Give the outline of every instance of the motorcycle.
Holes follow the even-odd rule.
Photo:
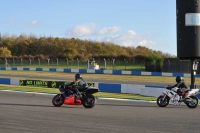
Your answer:
[[[78,89],[74,86],[73,85],[74,89],[76,89],[78,94],[75,94],[72,90],[68,89],[68,86],[63,85],[59,87],[59,92],[60,90],[61,94],[58,94],[54,96],[52,100],[52,104],[56,107],[59,107],[63,105],[63,104],[68,105],[82,105],[86,108],[93,108],[95,106],[96,100],[96,98],[91,94],[99,92],[99,89],[94,87],[87,87],[83,89]]]
[[[163,89],[162,93],[164,93],[158,97],[157,100],[157,105],[160,107],[166,107],[170,102],[175,105],[181,105],[179,104],[184,103],[188,106],[186,107],[192,108],[196,108],[198,104],[198,98],[195,96],[199,93],[199,89],[192,89],[188,91],[184,92],[183,91],[181,96],[178,95],[177,90],[179,88],[174,87],[176,88],[169,89],[167,88]]]

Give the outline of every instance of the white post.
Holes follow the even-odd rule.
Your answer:
[[[88,66],[88,70],[89,68],[89,59],[87,57]]]
[[[40,67],[40,59],[38,57],[38,61]]]
[[[13,57],[13,66],[15,66],[15,59]]]
[[[21,57],[21,67],[23,62],[22,58]]]
[[[31,59],[29,57],[30,65],[31,67]]]
[[[104,57],[104,69],[106,69],[106,59]]]
[[[5,66],[7,69],[7,59],[5,57]]]
[[[113,60],[113,71],[114,69],[114,63],[115,59],[111,59]]]
[[[67,68],[68,66],[68,58],[66,58],[67,62]]]
[[[49,65],[49,61],[50,59],[48,57],[47,61],[48,59],[48,67]]]
[[[58,59],[56,57],[57,63],[57,67],[58,65]]]
[[[126,59],[124,59],[125,63],[125,71],[126,69]]]
[[[79,61],[77,57],[77,63],[79,69]]]

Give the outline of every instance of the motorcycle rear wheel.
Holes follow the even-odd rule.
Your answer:
[[[191,101],[185,101],[185,104],[188,106],[186,107],[192,108],[196,108],[198,104],[198,98],[195,96],[191,96],[189,97],[193,100]],[[187,100],[186,98],[185,100]]]
[[[56,107],[61,107],[59,106],[63,105],[64,101],[64,96],[61,94],[57,94],[57,95],[53,97],[52,102],[52,104]]]
[[[159,96],[157,99],[157,105],[160,107],[166,107],[169,103],[169,98],[167,96],[163,101],[163,96]]]
[[[84,98],[83,102],[83,106],[86,108],[93,108],[95,106],[96,100],[94,96],[92,95],[88,95]]]

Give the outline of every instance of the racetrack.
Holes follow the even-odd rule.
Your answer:
[[[98,99],[97,103],[95,107],[91,109],[86,109],[82,106],[68,106],[64,105],[60,107],[53,107],[51,100],[53,96],[51,95],[43,95],[30,93],[6,92],[2,91],[0,93],[0,132],[3,133],[70,133],[141,133],[175,133],[179,132],[184,133],[190,132],[195,133],[199,132],[200,128],[198,124],[200,120],[199,115],[200,108],[198,107],[195,109],[190,109],[184,105],[180,106],[174,106],[170,105],[164,108],[161,108],[156,105],[156,103],[147,103],[124,101],[108,100]]]

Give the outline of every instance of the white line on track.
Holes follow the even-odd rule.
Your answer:
[[[125,101],[138,102],[149,102],[154,103],[157,101],[152,101],[142,100],[128,99],[124,99],[114,98],[110,98],[98,97],[98,99],[111,100]],[[32,92],[19,91],[7,90],[0,90],[3,91],[12,92],[23,93],[34,94],[45,95],[49,95],[53,96],[57,94],[44,93]]]

